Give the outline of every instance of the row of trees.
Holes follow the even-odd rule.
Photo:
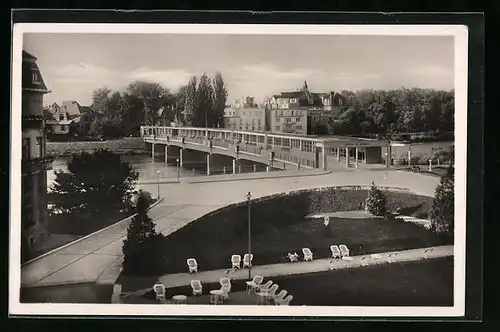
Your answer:
[[[347,91],[342,91],[341,95],[347,100],[341,106],[340,114],[329,125],[328,132],[343,135],[390,134],[423,132],[428,133],[453,132],[454,128],[454,91],[439,91],[431,89],[423,89],[415,88],[409,89],[404,88],[393,90],[363,90],[355,92]]]
[[[187,85],[181,87],[178,92],[174,93],[157,83],[138,81],[130,83],[124,91],[114,91],[105,87],[94,90],[92,98],[92,122],[89,129],[89,136],[104,136],[108,137],[135,136],[139,134],[141,125],[153,125],[156,119],[161,118],[171,123],[176,116],[179,121],[186,125],[215,127],[222,126],[222,118],[227,99],[227,89],[221,73],[216,73],[213,79],[204,74],[199,77],[193,76]],[[159,116],[160,109],[165,112]]]

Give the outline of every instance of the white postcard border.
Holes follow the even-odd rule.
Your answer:
[[[466,197],[467,141],[467,94],[468,72],[468,27],[459,25],[249,25],[231,24],[229,29],[227,24],[73,24],[41,23],[17,23],[13,28],[12,65],[12,100],[11,135],[10,238],[9,291],[9,314],[14,315],[47,315],[64,316],[71,315],[82,316],[87,315],[148,316],[297,316],[336,317],[340,316],[391,317],[417,317],[464,316],[465,310]],[[21,204],[20,180],[21,176],[21,117],[16,115],[21,115],[21,71],[23,40],[23,33],[51,33],[66,34],[70,33],[157,34],[250,34],[323,35],[374,35],[437,36],[454,36],[455,40],[455,215],[454,274],[454,307],[365,307],[315,306],[256,306],[146,305],[88,304],[19,303],[20,277],[20,222],[13,222],[20,220]]]

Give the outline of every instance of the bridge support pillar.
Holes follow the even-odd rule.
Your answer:
[[[358,166],[359,150],[359,148],[356,147],[355,150],[355,167],[357,170]]]
[[[233,159],[232,162],[233,174],[236,174],[236,159]]]
[[[411,149],[409,146],[408,151],[408,165],[411,166]]]
[[[154,163],[155,159],[155,145],[156,144],[152,143],[151,158],[152,156],[152,163]]]
[[[168,145],[165,145],[165,164],[167,164],[168,160]]]
[[[322,162],[323,170],[326,171],[327,169],[327,155],[326,150],[323,146],[322,153]]]
[[[210,175],[210,159],[211,155],[209,154],[207,154],[206,162],[207,168],[207,175]]]
[[[346,168],[348,168],[350,163],[350,161],[349,148],[345,148],[346,156]]]
[[[179,165],[182,169],[183,165],[183,149],[181,148],[179,152]]]
[[[340,148],[336,148],[335,150],[336,152],[336,156],[337,162],[340,162]]]

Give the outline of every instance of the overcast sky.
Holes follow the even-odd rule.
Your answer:
[[[454,37],[402,36],[346,36],[242,35],[182,35],[168,34],[162,35],[88,34],[25,34],[23,42],[25,50],[36,56],[43,77],[51,93],[45,96],[44,105],[65,100],[75,100],[84,105],[91,105],[93,90],[104,86],[114,89],[122,89],[133,80],[146,80],[160,83],[174,92],[193,75],[199,75],[205,72],[211,76],[217,71],[221,72],[227,85],[229,94],[228,104],[242,96],[255,96],[257,103],[267,96],[300,88],[307,79],[310,91],[319,92],[366,89],[386,89],[404,87],[417,87],[451,90],[454,84]]]

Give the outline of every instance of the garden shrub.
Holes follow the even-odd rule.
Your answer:
[[[371,188],[366,199],[366,211],[376,216],[384,216],[387,211],[386,198],[382,191],[376,187],[374,183],[373,183]]]

